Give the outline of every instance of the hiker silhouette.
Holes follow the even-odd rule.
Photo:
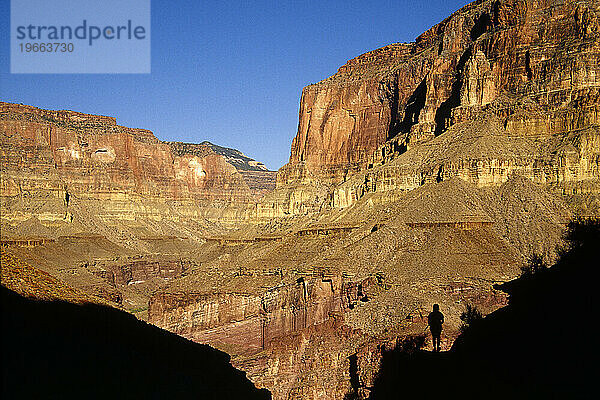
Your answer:
[[[433,310],[428,316],[428,325],[430,329],[432,335],[433,345],[433,351],[438,353],[441,349],[440,338],[442,329],[442,325],[444,321],[444,315],[439,311],[439,307],[438,303],[433,305]]]

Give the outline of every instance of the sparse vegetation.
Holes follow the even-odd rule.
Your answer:
[[[567,231],[565,235],[565,239],[569,244],[565,250],[564,253],[582,248],[584,245],[597,242],[600,230],[600,218],[582,218],[572,221],[568,224]]]
[[[459,329],[461,333],[465,333],[471,327],[476,324],[483,319],[483,314],[479,311],[475,305],[468,303],[467,302],[465,311],[462,312],[460,316],[462,323]]]
[[[6,248],[0,248],[0,279],[3,286],[23,296],[40,300],[61,300],[77,304],[93,303],[117,307],[117,305],[73,287],[66,283],[47,273],[24,262],[12,254]]]
[[[535,253],[530,256],[526,265],[520,268],[521,270],[521,277],[529,277],[547,269],[548,265],[544,259],[542,255]]]
[[[422,334],[418,334],[416,335],[409,335],[405,337],[402,341],[397,344],[397,347],[408,354],[411,354],[422,349],[424,347],[427,340],[426,336]]]

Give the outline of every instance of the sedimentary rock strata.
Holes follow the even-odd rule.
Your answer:
[[[261,294],[241,293],[159,293],[150,300],[149,321],[200,342],[219,342],[226,345],[236,346],[244,352],[262,350],[269,346],[274,339],[297,333],[310,326],[322,324],[328,320],[331,313],[342,311],[341,278],[332,276],[315,279],[300,277],[295,282],[270,288]]]
[[[269,200],[278,208],[294,213],[302,213],[311,203],[311,196],[303,196],[307,183],[339,184],[349,179],[357,171],[368,171],[362,190],[410,189],[436,179],[460,176],[483,186],[501,184],[513,170],[538,180],[571,191],[573,182],[579,183],[576,190],[598,192],[585,183],[599,178],[598,128],[599,80],[598,2],[526,1],[489,1],[471,3],[418,37],[414,43],[390,45],[361,55],[340,68],[336,74],[303,90],[301,101],[298,133],[293,141],[289,163],[279,171],[278,185],[282,187],[298,187],[298,194]],[[425,149],[441,145],[446,153],[454,151],[462,160],[449,164],[448,154],[433,154]],[[345,206],[356,200],[343,190],[332,203],[336,206]],[[466,147],[461,133],[465,122],[480,138],[468,138]],[[369,169],[391,163],[387,169]]]
[[[150,131],[119,126],[114,118],[67,111],[52,111],[16,104],[0,103],[0,160],[2,168],[2,184],[3,218],[12,225],[35,216],[46,225],[61,221],[72,222],[74,205],[87,208],[94,216],[120,220],[126,220],[138,217],[156,220],[164,219],[177,222],[180,216],[214,218],[218,216],[224,219],[243,215],[244,209],[272,187],[272,173],[260,167],[260,163],[245,157],[246,164],[255,163],[254,170],[243,171],[249,175],[247,179],[224,157],[213,150],[210,144],[161,143]],[[41,206],[45,208],[44,212],[27,212],[28,205],[15,203],[38,202],[43,199]]]
[[[600,216],[599,37],[599,1],[519,0],[481,0],[468,5],[409,43],[392,44],[349,60],[335,75],[302,90],[297,136],[293,140],[289,163],[279,170],[274,191],[271,173],[242,153],[210,144],[163,143],[147,131],[118,127],[114,119],[69,112],[55,112],[4,103],[0,107],[3,213],[12,242],[7,243],[20,257],[43,266],[80,289],[114,291],[129,309],[148,303],[148,321],[196,341],[213,345],[231,354],[233,363],[248,373],[253,382],[272,391],[274,398],[341,399],[347,396],[369,397],[384,350],[422,343],[426,317],[432,303],[439,303],[447,317],[442,342],[447,349],[457,335],[464,304],[474,304],[486,313],[506,304],[506,296],[494,289],[494,283],[512,279],[533,254],[546,262],[554,260],[566,223],[574,216]]]

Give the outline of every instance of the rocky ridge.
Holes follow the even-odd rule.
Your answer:
[[[238,169],[212,149],[217,146],[161,142],[150,131],[119,126],[114,118],[67,111],[52,111],[16,104],[0,103],[0,158],[2,169],[1,185],[4,230],[10,232],[12,227],[34,217],[45,226],[62,227],[66,230],[100,233],[107,223],[126,225],[134,219],[146,223],[145,229],[156,235],[172,229],[182,219],[204,219],[227,224],[232,218],[238,220],[248,213],[248,209],[255,201],[272,187],[272,173],[261,168],[257,162],[255,170]],[[254,161],[245,157],[246,166]],[[229,149],[218,148],[224,151],[237,152]],[[129,228],[129,235],[136,236]],[[154,223],[162,226],[151,227]],[[207,220],[204,226],[211,225]]]
[[[2,363],[11,367],[2,369],[2,386],[0,390],[3,398],[20,398],[103,399],[117,397],[136,398],[211,399],[224,398],[271,399],[267,390],[257,390],[242,372],[231,366],[229,356],[208,346],[194,343],[138,320],[124,312],[110,307],[87,304],[82,305],[59,301],[44,301],[27,299],[1,286],[3,337],[6,341],[2,354]]]
[[[224,147],[213,144],[207,141],[197,144],[174,142],[169,143],[175,154],[181,155],[188,154],[204,154],[208,149],[223,157],[229,164],[233,165],[242,176],[245,182],[253,193],[259,198],[266,193],[270,192],[275,186],[276,172],[268,170],[264,164],[249,157],[238,150]]]

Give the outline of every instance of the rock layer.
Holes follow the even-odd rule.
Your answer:
[[[86,195],[96,198],[104,196],[109,197],[111,193],[123,193],[163,197],[171,199],[187,198],[244,201],[249,195],[249,191],[236,169],[205,145],[197,145],[193,150],[158,141],[150,131],[119,126],[114,118],[83,114],[70,111],[47,111],[28,106],[2,103],[0,108],[2,139],[3,196],[19,195],[20,187],[28,191],[40,190],[69,191],[73,194]],[[38,179],[20,177],[16,174],[24,170]]]
[[[116,221],[148,220],[177,222],[182,218],[205,218],[218,222],[227,222],[232,219],[238,220],[248,213],[256,199],[272,188],[273,173],[247,157],[243,158],[250,169],[238,170],[223,156],[216,153],[212,144],[190,144],[161,142],[149,131],[118,126],[115,118],[68,111],[51,111],[29,106],[0,102],[0,155],[3,222],[14,225],[35,216],[46,226],[72,222],[77,207],[86,208],[85,212],[79,210],[80,223],[87,223],[94,217]],[[217,147],[222,150],[237,151]]]
[[[289,162],[278,173],[278,187],[289,194],[268,198],[264,207],[300,214],[313,209],[314,191],[306,190],[312,185],[335,185],[345,182],[357,171],[366,171],[400,157],[408,160],[408,169],[400,162],[388,168],[368,173],[361,191],[395,188],[410,189],[436,179],[460,176],[481,186],[500,185],[512,170],[533,177],[535,181],[558,186],[558,190],[572,191],[574,181],[578,191],[598,192],[597,183],[600,176],[599,130],[600,52],[598,18],[600,3],[592,0],[577,2],[549,0],[539,1],[510,0],[504,1],[487,0],[471,3],[418,37],[414,43],[394,44],[369,52],[349,61],[334,75],[302,90],[298,132],[293,141]],[[458,131],[464,130],[465,122],[489,145],[481,150],[471,137],[471,147],[465,147]],[[442,154],[433,154],[422,149],[443,143],[447,153],[455,149],[463,160],[449,160]],[[334,196],[354,198],[333,201],[333,206],[348,206],[358,195],[345,192]],[[521,151],[497,153],[508,148],[515,148]],[[589,187],[588,181],[596,182],[593,189]],[[420,169],[418,164],[430,164]],[[396,181],[390,185],[388,177]]]
[[[342,311],[341,281],[340,277],[324,277],[317,279],[308,279],[301,277],[293,283],[272,288],[260,295],[231,293],[204,294],[200,293],[160,293],[152,297],[149,307],[149,322],[202,343],[217,342],[241,348],[241,352],[255,351],[265,349],[273,340],[299,332],[310,326],[321,324],[328,320],[331,313]]]
[[[443,345],[449,347],[460,325],[458,318],[466,302],[490,311],[506,303],[506,298],[493,290],[492,284],[515,275],[531,245],[539,239],[541,247],[535,252],[551,251],[559,239],[568,211],[559,199],[524,178],[512,179],[491,192],[456,178],[438,183],[429,184],[403,194],[394,201],[376,198],[385,194],[369,193],[345,211],[332,210],[313,215],[318,221],[295,226],[292,232],[252,240],[232,238],[210,241],[197,248],[205,257],[182,278],[175,279],[151,296],[148,321],[199,342],[211,344],[233,355],[233,364],[246,371],[254,383],[272,391],[275,398],[286,398],[292,394],[305,398],[342,398],[353,390],[352,368],[360,368],[361,390],[367,390],[377,372],[379,352],[367,357],[359,349],[422,332],[426,324],[423,319],[434,302],[440,303],[447,317]],[[528,210],[534,208],[537,219],[528,223]],[[505,194],[514,192],[514,199]]]

